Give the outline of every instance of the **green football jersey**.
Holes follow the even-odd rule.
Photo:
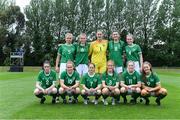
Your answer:
[[[60,63],[67,63],[68,60],[70,60],[74,62],[75,52],[75,46],[74,45],[70,45],[64,44],[60,46],[58,50],[58,54],[62,55],[61,56],[61,60]]]
[[[80,64],[88,64],[88,56],[89,48],[89,44],[85,44],[84,46],[79,44],[75,44],[75,65],[78,66]]]
[[[117,42],[117,43],[113,41],[109,41],[108,46],[108,58],[109,60],[113,60],[115,64],[115,66],[119,67],[122,66],[123,66],[123,60],[122,56],[124,51],[124,46],[125,48],[124,44],[125,45],[123,41],[121,41]]]
[[[81,84],[85,85],[88,89],[92,88],[96,88],[97,86],[101,84],[101,80],[99,75],[95,73],[93,76],[90,76],[89,73],[86,73],[82,78]]]
[[[134,61],[140,61],[139,53],[140,55],[142,52],[140,46],[136,44],[132,44],[131,46],[129,45],[128,44],[125,48],[125,50],[127,61],[131,61],[129,60]]]
[[[75,70],[72,75],[70,75],[66,72],[68,71],[63,71],[61,74],[61,75],[60,79],[63,80],[64,80],[64,84],[67,86],[72,86],[76,84],[76,81],[79,81],[80,79],[79,75]]]
[[[43,70],[42,69],[39,73],[37,80],[39,83],[40,81],[40,86],[45,89],[50,87],[50,86],[54,83],[52,82],[57,80],[56,77],[56,72],[52,70],[51,70],[49,74],[45,74],[45,71]]]
[[[132,72],[134,73],[129,73],[127,70],[123,72],[121,76],[121,81],[124,82],[125,85],[133,85],[138,83],[141,82],[140,76],[138,72],[136,71]]]
[[[115,73],[111,75],[105,72],[105,73],[102,74],[102,81],[105,81],[105,84],[108,86],[115,86],[117,81],[118,83],[119,81],[119,77],[117,73]]]
[[[151,74],[147,76],[144,78],[142,78],[142,83],[146,84],[145,85],[145,86],[152,87],[156,87],[157,84],[160,84],[160,80],[156,73],[151,73]]]

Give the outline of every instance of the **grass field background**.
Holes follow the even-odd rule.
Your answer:
[[[33,94],[36,78],[40,69],[39,67],[33,68],[35,67],[25,67],[25,72],[18,73],[16,72],[6,72],[8,68],[4,67],[0,67],[0,119],[59,119],[127,119],[125,118],[132,119],[158,119],[156,118],[163,119],[180,119],[180,69],[155,69],[160,78],[163,87],[167,88],[168,92],[168,96],[163,100],[161,106],[157,106],[155,103],[155,98],[151,98],[150,105],[146,106],[142,103],[138,103],[137,105],[133,105],[129,104],[125,105],[121,103],[119,105],[113,106],[112,105],[104,106],[101,101],[96,107],[94,104],[84,105],[81,96],[79,96],[79,104],[67,104],[65,105],[61,102],[52,106],[51,102],[51,98],[47,96],[47,99],[43,105],[39,104],[39,100]]]

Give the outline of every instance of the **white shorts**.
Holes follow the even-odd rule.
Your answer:
[[[60,80],[61,74],[62,72],[66,70],[66,63],[60,63],[60,67],[59,78]]]
[[[76,68],[76,69],[80,76],[82,76],[88,72],[88,66],[85,64],[79,64]]]
[[[139,74],[140,72],[140,66],[138,61],[134,61],[135,65],[135,69]]]
[[[123,67],[115,67],[115,72],[118,73],[118,74],[123,72]]]

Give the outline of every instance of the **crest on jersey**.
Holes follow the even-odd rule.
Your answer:
[[[94,79],[94,82],[97,82],[97,79]]]

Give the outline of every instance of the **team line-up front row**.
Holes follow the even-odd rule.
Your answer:
[[[104,105],[108,105],[107,97],[112,97],[111,104],[114,105],[117,103],[120,103],[120,97],[121,95],[125,104],[127,103],[126,95],[131,95],[130,103],[135,104],[137,103],[137,98],[140,97],[144,98],[146,106],[150,103],[149,97],[152,96],[156,97],[155,102],[159,105],[161,104],[161,100],[167,95],[167,90],[161,87],[159,78],[158,78],[157,74],[152,71],[152,65],[148,62],[144,62],[142,66],[142,74],[140,75],[135,69],[135,64],[132,60],[127,62],[127,69],[121,74],[117,74],[114,69],[115,67],[114,63],[111,59],[107,63],[107,67],[105,72],[101,76],[95,72],[95,64],[91,63],[88,64],[88,72],[83,76],[81,81],[78,73],[75,69],[74,63],[72,61],[68,61],[66,65],[66,70],[62,72],[59,78],[58,82],[60,87],[56,87],[56,73],[53,69],[52,71],[49,61],[45,61],[43,64],[43,70],[40,71],[38,77],[36,84],[36,88],[33,93],[40,99],[40,103],[42,104],[46,101],[45,95],[49,95],[52,96],[52,104],[56,103],[56,97],[61,96],[63,100],[63,103],[67,103],[66,96],[69,96],[69,102],[76,103],[78,102],[78,96],[81,95],[84,100],[84,105],[89,103],[89,96],[93,96],[95,97],[93,101],[95,105],[98,104],[98,100],[102,95],[102,100]],[[82,91],[80,88],[80,83],[82,86]]]

